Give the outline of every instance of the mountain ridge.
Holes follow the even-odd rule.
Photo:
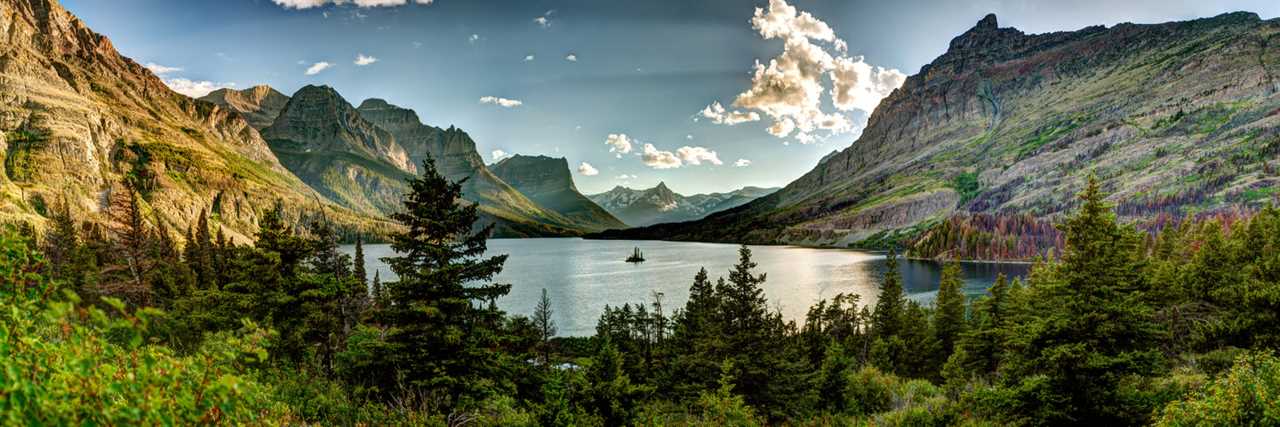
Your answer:
[[[633,189],[619,185],[606,192],[585,196],[627,224],[634,226],[646,226],[660,223],[681,222],[699,219],[715,212],[733,208],[777,190],[750,186],[729,192],[700,194],[684,196],[671,190],[662,180],[653,187],[646,189]]]
[[[149,219],[174,234],[195,224],[202,211],[217,214],[212,223],[235,241],[251,241],[259,215],[279,200],[287,201],[291,216],[322,210],[342,226],[385,229],[389,224],[316,199],[317,194],[286,170],[254,128],[232,110],[174,92],[150,70],[119,53],[107,37],[94,32],[55,1],[0,0],[0,22],[7,32],[0,44],[7,58],[0,67],[0,91],[11,96],[0,108],[0,130],[4,130],[4,177],[0,179],[0,192],[13,196],[0,203],[0,221],[43,224],[50,207],[67,203],[72,212],[103,222],[107,196],[127,183],[141,193]]]
[[[843,247],[875,241],[907,245],[949,218],[978,214],[1004,216],[1022,213],[1049,220],[1070,209],[1088,174],[1098,174],[1123,216],[1129,221],[1158,221],[1162,218],[1259,205],[1273,199],[1279,180],[1269,162],[1280,146],[1280,96],[1280,50],[1270,43],[1280,31],[1280,20],[1263,21],[1255,14],[1238,12],[1190,21],[1089,27],[1076,31],[1028,35],[1013,28],[1001,28],[993,14],[951,41],[949,49],[879,103],[858,140],[774,194],[696,222],[608,233],[598,237],[784,243]],[[1031,243],[1018,236],[1007,236],[1014,247]]]

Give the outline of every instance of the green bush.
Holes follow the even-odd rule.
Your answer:
[[[851,376],[847,389],[848,407],[850,413],[861,415],[878,413],[891,409],[894,402],[894,390],[898,385],[898,380],[894,375],[884,373],[873,367],[864,367]]]
[[[0,365],[0,425],[189,425],[199,423],[281,425],[294,421],[288,406],[271,399],[271,388],[254,380],[253,365],[267,358],[263,345],[270,335],[247,321],[239,334],[221,333],[210,336],[199,350],[189,356],[176,356],[170,348],[145,342],[146,330],[163,313],[148,309],[128,313],[120,301],[104,297],[104,301],[118,313],[110,314],[96,307],[76,307],[77,298],[69,292],[59,298],[55,285],[39,274],[43,261],[24,242],[6,234],[0,236]]]
[[[1157,424],[1163,426],[1269,425],[1280,425],[1280,359],[1268,354],[1250,354],[1241,357],[1225,375],[1216,379],[1203,390],[1187,399],[1171,403],[1163,409]]]

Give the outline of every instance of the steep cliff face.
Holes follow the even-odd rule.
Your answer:
[[[493,173],[539,205],[562,215],[589,231],[627,228],[625,224],[579,192],[574,182],[566,159],[543,156],[531,156],[517,155],[502,160],[491,168]]]
[[[712,213],[736,207],[769,194],[777,190],[754,187],[748,187],[730,192],[722,193],[699,194],[684,196],[674,192],[667,187],[663,181],[651,189],[638,190],[618,186],[608,192],[587,196],[593,201],[628,224],[639,227],[662,223],[673,223],[700,219]]]
[[[271,126],[263,130],[263,135],[277,151],[328,152],[346,152],[381,161],[407,173],[415,173],[418,169],[410,160],[408,154],[391,133],[367,120],[332,87],[308,85],[298,90],[290,99]]]
[[[363,101],[358,109],[359,114],[370,122],[393,135],[406,152],[410,161],[417,165],[429,157],[433,158],[441,174],[455,181],[463,180],[463,193],[467,200],[478,203],[487,220],[496,224],[496,235],[503,236],[574,235],[602,229],[595,224],[580,224],[575,220],[538,204],[497,176],[484,163],[476,148],[475,143],[466,132],[452,126],[444,129],[424,124],[415,111],[391,104],[384,100],[375,98]]]
[[[289,100],[289,97],[266,85],[259,85],[245,90],[223,89],[218,89],[199,99],[210,102],[232,111],[239,113],[249,125],[260,131],[272,125]]]
[[[215,224],[236,240],[247,241],[256,227],[258,214],[279,198],[294,208],[333,206],[315,202],[315,194],[282,166],[256,131],[237,114],[219,106],[177,94],[144,67],[118,53],[107,38],[92,31],[53,0],[0,0],[0,100],[0,128],[3,132],[4,176],[0,178],[0,190],[6,195],[0,203],[0,222],[22,221],[41,224],[49,206],[65,199],[81,217],[104,209],[104,195],[127,179],[139,189],[154,220],[172,230],[185,230],[203,209],[218,210]],[[342,209],[333,214],[340,221],[360,222],[364,220]]]
[[[407,181],[417,170],[392,134],[366,120],[331,87],[309,85],[299,90],[291,97],[272,125],[261,131],[272,149],[288,169],[321,194],[348,208],[371,215],[386,216],[399,208],[401,196],[407,191]]]
[[[1090,27],[1078,31],[1032,35],[1000,26],[993,15],[953,40],[948,51],[910,78],[875,109],[862,136],[848,148],[832,155],[778,193],[694,224],[633,231],[629,234],[671,238],[846,245],[871,235],[910,229],[920,230],[954,213],[1031,213],[1039,217],[1054,217],[1074,207],[1074,196],[1090,173],[1099,175],[1124,218],[1137,219],[1255,206],[1274,198],[1280,180],[1275,171],[1280,145],[1280,36],[1280,20],[1263,21],[1251,13],[1234,13],[1206,19],[1151,25],[1122,24],[1110,28]]]

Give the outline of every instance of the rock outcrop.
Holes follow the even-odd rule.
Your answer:
[[[216,90],[198,99],[213,103],[240,114],[249,125],[260,131],[272,125],[289,100],[289,97],[266,85],[259,85],[248,89],[240,90],[225,88]]]

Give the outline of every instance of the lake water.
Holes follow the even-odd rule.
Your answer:
[[[592,335],[597,321],[606,305],[619,306],[625,303],[650,303],[654,291],[662,293],[664,309],[667,313],[685,304],[693,277],[701,267],[707,268],[712,281],[728,272],[738,260],[738,245],[688,242],[593,240],[574,238],[540,238],[536,239],[494,239],[489,241],[489,255],[509,254],[504,270],[494,282],[513,284],[510,294],[498,300],[499,307],[509,313],[530,315],[545,287],[551,300],[559,335],[576,336]],[[820,300],[841,293],[861,295],[861,305],[874,304],[884,266],[884,255],[853,250],[808,248],[789,246],[750,246],[758,272],[767,273],[764,291],[771,305],[781,311],[786,318],[802,323],[808,308]],[[908,293],[913,300],[930,303],[938,287],[941,265],[927,261],[900,260],[900,268]],[[1000,272],[1012,277],[1025,275],[1029,267],[1023,264],[963,263],[966,294],[982,295]],[[395,276],[380,258],[394,255],[389,245],[365,245],[366,265],[371,279],[376,271],[384,282],[395,280]],[[638,264],[623,262],[636,246],[643,251],[648,261]],[[343,246],[344,252],[353,253],[353,246]]]

